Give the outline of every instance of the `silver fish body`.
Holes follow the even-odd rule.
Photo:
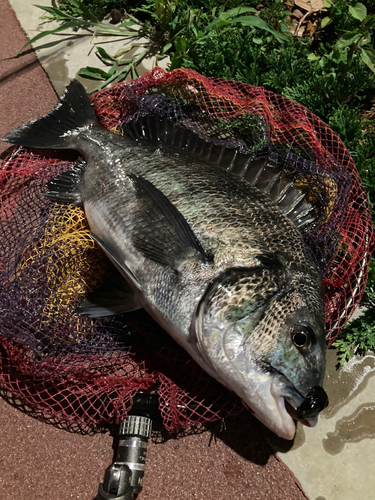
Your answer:
[[[143,308],[187,351],[204,370],[241,398],[247,408],[270,429],[283,438],[292,439],[295,432],[294,419],[308,395],[322,384],[325,367],[325,345],[323,292],[320,276],[300,232],[292,221],[269,196],[249,184],[247,180],[226,170],[176,154],[165,154],[158,149],[109,132],[97,123],[94,116],[88,112],[81,123],[55,135],[53,146],[76,149],[85,157],[86,165],[80,169],[67,189],[61,186],[62,178],[58,178],[48,186],[50,197],[62,201],[64,196],[83,204],[93,236],[125,278],[129,286],[129,303],[124,305],[124,310]],[[6,136],[4,140],[19,144],[41,147],[32,132],[33,123]],[[74,109],[76,84],[61,99],[60,108],[66,100]],[[56,117],[53,111],[42,128],[47,132]],[[312,426],[316,418],[309,418],[309,411],[304,411],[302,421]],[[324,398],[316,413],[325,405]]]

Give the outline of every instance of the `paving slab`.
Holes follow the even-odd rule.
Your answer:
[[[369,353],[364,356],[354,356],[342,369],[336,370],[337,357],[334,350],[329,350],[327,358],[327,372],[324,385],[330,401],[329,407],[320,414],[318,425],[313,428],[298,426],[297,434],[291,449],[278,455],[289,466],[301,483],[310,500],[351,500],[359,498],[368,499],[375,499],[375,477],[373,473],[375,450],[375,353]]]
[[[96,47],[101,46],[112,56],[119,50],[129,45],[122,36],[93,36],[89,31],[83,30],[76,31],[70,30],[69,31],[51,35],[47,38],[43,38],[35,43],[35,47],[45,47],[37,51],[38,59],[48,75],[52,75],[51,82],[59,96],[71,79],[76,78],[83,84],[87,91],[91,91],[99,85],[99,81],[85,79],[78,77],[78,72],[83,66],[96,67],[108,71],[109,67],[100,60],[96,54]],[[59,26],[58,22],[45,19],[46,13],[36,7],[34,1],[26,0],[9,0],[16,14],[29,39],[46,30],[53,30]],[[138,68],[139,73],[143,74],[151,69],[155,63],[155,58],[151,57],[142,62]],[[38,0],[37,5],[50,7],[57,5],[49,0]],[[142,51],[142,47],[136,47],[129,52],[129,57]],[[161,60],[158,65],[165,68],[168,60]],[[147,41],[142,38],[136,41],[140,43]],[[127,80],[131,79],[130,75]]]
[[[11,130],[49,111],[57,102],[57,96],[47,75],[40,65],[38,60],[32,52],[19,59],[7,59],[15,56],[27,40],[21,27],[7,1],[0,0],[0,21],[1,25],[0,34],[0,83],[1,87],[0,98],[0,131],[1,137]],[[10,146],[5,143],[0,142],[0,154]]]

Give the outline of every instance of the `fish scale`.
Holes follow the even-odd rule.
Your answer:
[[[301,235],[288,218],[259,191],[249,186],[240,178],[226,179],[226,172],[220,172],[209,166],[194,163],[182,164],[178,158],[168,157],[143,158],[142,165],[139,160],[143,153],[136,154],[133,149],[130,155],[125,151],[126,161],[115,166],[110,170],[103,169],[103,176],[95,175],[95,184],[103,183],[106,187],[106,194],[91,183],[86,181],[92,179],[97,166],[95,162],[91,162],[89,156],[85,175],[85,186],[83,194],[87,202],[95,204],[96,200],[100,200],[100,212],[106,202],[108,206],[108,220],[103,221],[103,226],[114,227],[124,226],[126,220],[119,209],[121,205],[131,206],[135,202],[126,183],[126,176],[131,173],[141,176],[150,181],[167,196],[187,220],[201,241],[215,251],[215,262],[220,272],[222,260],[225,265],[253,265],[253,255],[265,252],[282,251],[291,262],[297,262],[314,270],[314,265],[308,257],[309,252],[302,240]],[[124,179],[124,185],[119,187],[115,179]],[[133,216],[129,215],[129,227]],[[120,195],[115,192],[123,189]],[[223,189],[223,177],[226,183]],[[107,159],[103,160],[104,167]],[[262,232],[257,228],[263,228]]]

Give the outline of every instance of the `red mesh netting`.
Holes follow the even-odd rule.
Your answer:
[[[19,148],[5,159],[0,170],[0,281],[0,339],[1,349],[0,386],[31,410],[70,425],[95,426],[105,423],[118,423],[126,417],[134,395],[139,390],[157,392],[164,425],[170,431],[236,414],[243,409],[238,400],[207,375],[143,312],[93,320],[74,313],[74,309],[86,294],[99,285],[109,267],[108,262],[90,236],[82,208],[59,205],[41,197],[46,181],[70,167],[74,157],[52,151],[40,154]],[[241,147],[253,152],[254,158],[266,157],[271,162],[284,162],[300,183],[307,183],[311,199],[319,198],[324,208],[318,225],[304,235],[323,274],[325,287],[327,338],[328,345],[335,339],[360,300],[367,282],[367,268],[374,242],[372,223],[366,196],[353,161],[342,142],[322,121],[302,106],[258,87],[205,77],[189,70],[177,70],[167,73],[157,68],[138,79],[94,94],[92,100],[99,119],[109,129],[130,123],[136,113],[153,113],[186,124],[206,139]]]

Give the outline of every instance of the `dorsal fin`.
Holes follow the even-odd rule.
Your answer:
[[[194,131],[164,118],[148,114],[144,116],[140,115],[134,120],[127,123],[123,130],[125,135],[140,143],[154,146],[166,154],[181,155],[191,159],[233,172],[237,176],[244,178],[250,184],[268,195],[277,206],[293,221],[297,228],[301,229],[315,221],[314,207],[305,200],[305,194],[294,185],[292,177],[281,170],[281,168],[268,163],[268,158],[255,159],[253,153],[246,152],[240,141],[237,147],[224,140],[206,139]]]

